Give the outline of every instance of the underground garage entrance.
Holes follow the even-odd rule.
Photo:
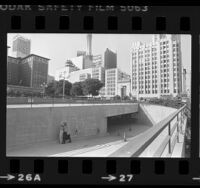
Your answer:
[[[147,121],[146,121],[141,117],[140,117],[139,113],[132,113],[130,114],[125,114],[116,116],[108,117],[107,118],[107,131],[109,135],[123,137],[125,132],[126,137],[132,137],[137,135],[145,131],[153,125]]]

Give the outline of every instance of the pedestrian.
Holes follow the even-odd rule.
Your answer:
[[[59,136],[59,143],[62,144],[63,144],[63,137],[64,129],[64,125],[62,121],[60,125]]]
[[[69,143],[71,143],[71,137],[69,128],[66,121],[65,123],[64,121],[64,129],[63,136],[64,144],[66,140],[69,140]]]

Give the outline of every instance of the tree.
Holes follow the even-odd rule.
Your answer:
[[[7,95],[12,97],[13,95],[14,97],[14,93],[15,94],[13,89],[9,88],[7,88]]]
[[[23,94],[25,97],[29,97],[30,96],[34,94],[30,91],[24,91]]]
[[[18,91],[20,90],[15,90],[14,92],[14,96],[19,97],[22,95],[22,92]]]
[[[130,97],[126,95],[126,96],[123,97],[124,100],[130,100]]]
[[[115,100],[120,100],[122,98],[118,95],[116,95],[112,98]]]
[[[49,83],[45,89],[45,91],[46,95],[53,96],[54,96],[54,95],[56,91],[57,86],[57,82],[55,81],[53,81]]]
[[[70,93],[72,96],[82,96],[83,94],[82,83],[80,82],[74,82],[76,83],[72,84],[72,87]]]
[[[56,89],[55,93],[56,91],[56,94],[61,95],[63,94],[63,80],[59,80],[61,81],[58,81]],[[72,85],[70,82],[65,80],[65,95],[68,95],[69,97],[70,93],[70,92]]]
[[[88,95],[97,96],[99,94],[99,90],[100,90],[102,86],[103,88],[103,83],[101,82],[97,79],[93,79],[89,78],[90,79],[86,79],[82,84],[83,92],[84,95]]]

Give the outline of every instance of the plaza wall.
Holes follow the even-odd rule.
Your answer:
[[[138,104],[99,104],[97,105],[93,104],[91,105],[84,105],[61,107],[49,107],[27,108],[7,108],[6,142],[7,146],[7,151],[14,149],[21,148],[30,144],[39,144],[46,141],[58,141],[59,130],[59,126],[61,121],[67,121],[70,128],[72,139],[76,139],[87,136],[98,135],[102,135],[107,133],[107,117],[125,114],[134,113],[138,111]]]

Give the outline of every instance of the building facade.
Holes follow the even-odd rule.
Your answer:
[[[86,69],[94,67],[93,66],[92,56],[88,55],[86,55],[85,57],[84,55],[83,64],[83,69]]]
[[[183,73],[182,76],[183,74],[182,81],[182,86],[183,86],[182,90],[182,94],[186,94],[187,93],[186,82],[186,73],[187,75],[186,69],[183,69]]]
[[[117,68],[117,54],[111,50],[107,48],[104,54],[104,65],[105,69],[110,69]]]
[[[124,80],[118,81],[117,88],[117,95],[118,95],[122,98],[126,97],[126,96],[130,97],[131,95],[131,83],[130,79],[128,80]]]
[[[179,95],[182,91],[182,73],[181,50],[181,43],[180,36],[176,35],[154,35],[151,43],[145,44],[138,42],[133,43],[131,50],[131,94],[137,98],[143,98],[156,97],[160,98],[162,96],[168,96],[170,95],[175,96]]]
[[[121,97],[129,96],[130,94],[130,85],[131,81],[130,80],[130,76],[124,72],[123,72],[117,68],[113,68],[115,69],[109,69],[105,70],[105,97],[113,97],[117,95],[119,95]]]
[[[19,57],[23,58],[29,55],[30,55],[31,46],[31,42],[30,40],[23,37],[19,35],[15,36],[13,39],[13,43],[12,48],[13,56],[17,58]]]
[[[73,67],[69,66],[71,67],[68,66],[66,67],[65,67],[56,71],[56,75],[55,79],[58,81],[63,79],[64,78],[70,82],[73,83],[83,81],[90,78],[97,79],[101,81],[103,83],[105,83],[105,71],[104,67],[100,67],[84,69],[78,69],[76,68],[72,69],[68,69]]]
[[[49,59],[39,56],[32,54],[31,54],[23,58],[15,58],[8,56],[7,61],[7,84],[10,85],[15,85],[29,87],[36,88],[41,87],[41,84],[46,83],[47,83],[48,71],[48,63]]]
[[[92,68],[88,68],[90,69],[84,69],[71,72],[66,79],[67,80],[72,83],[83,81],[86,79],[91,78],[92,76]]]
[[[33,54],[30,54],[30,55],[22,59],[20,63],[20,80],[22,81],[22,85],[24,86],[36,88],[43,87],[41,86],[44,82],[45,83],[47,84],[48,70],[48,63],[49,59]]]
[[[118,73],[117,91],[117,95],[118,95],[123,98],[124,97],[128,96],[129,98],[131,94],[131,82],[130,75],[129,75],[126,73],[119,70]]]
[[[92,57],[93,67],[103,67],[103,61],[102,56],[100,53],[99,55],[95,55]]]
[[[16,58],[8,56],[7,59],[7,84],[12,85],[17,85],[21,84],[19,82],[19,66],[20,58]]]
[[[94,67],[96,68],[92,68],[92,77],[93,79],[97,79],[103,83],[104,85],[105,83],[105,71],[104,67]]]
[[[105,93],[106,97],[115,97],[113,96],[117,95],[117,85],[118,69],[116,68],[112,68],[114,69],[106,69],[105,74]]]
[[[81,73],[79,76],[79,81],[81,82],[87,80],[85,79],[90,79],[91,78],[91,74],[89,73]]]

